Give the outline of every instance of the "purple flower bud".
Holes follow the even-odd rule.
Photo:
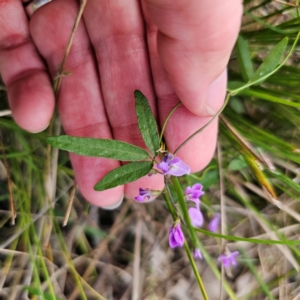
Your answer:
[[[203,258],[202,254],[200,250],[201,249],[196,249],[193,254],[195,259],[199,259],[197,258],[202,259]]]
[[[176,224],[170,228],[169,235],[169,244],[171,248],[182,247],[184,243],[184,236],[179,223]]]
[[[218,213],[214,215],[209,224],[209,230],[214,233],[216,233],[218,230],[220,222],[220,214]]]
[[[223,254],[222,254],[218,257],[218,261],[220,261],[225,268],[227,268],[231,266],[237,266],[237,264],[236,257],[240,255],[239,251],[235,251],[227,255]]]
[[[147,189],[139,188],[139,195],[135,197],[135,200],[139,202],[148,202],[152,201],[155,197],[159,195],[162,192],[155,190],[151,190]]]
[[[190,174],[190,167],[182,161],[177,157],[176,158],[173,154],[169,153],[170,154],[165,155],[161,163],[157,164],[157,168],[159,168],[163,173],[165,175],[181,176],[186,174]]]
[[[192,226],[197,227],[202,227],[204,222],[204,219],[202,214],[200,210],[196,208],[192,207],[188,209],[188,212],[191,220]]]

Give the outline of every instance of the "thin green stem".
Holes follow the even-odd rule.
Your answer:
[[[197,237],[194,228],[191,223],[190,217],[189,216],[188,211],[184,197],[181,187],[181,186],[177,177],[172,176],[172,181],[175,188],[176,192],[178,196],[178,201],[180,205],[183,215],[184,221],[185,221],[192,239],[193,245],[196,246],[197,244]]]
[[[246,238],[228,235],[218,234],[220,233],[215,233],[199,228],[194,228],[195,231],[202,233],[207,236],[210,236],[218,238],[222,238],[224,239],[238,242],[239,241],[252,243],[270,245],[276,245],[276,244],[289,246],[294,245],[300,245],[300,241],[298,240],[274,240],[262,239],[250,238]]]
[[[192,254],[186,241],[184,244],[185,250],[189,259],[190,263],[191,266],[195,275],[198,285],[199,286],[202,293],[203,297],[204,300],[208,300],[209,299],[202,281],[201,277],[199,273],[195,262]]]
[[[160,135],[159,140],[159,141],[161,145],[163,135],[164,133],[165,128],[169,119],[174,112],[182,103],[180,101],[170,112],[167,117],[165,121],[164,122]]]
[[[172,203],[171,197],[170,197],[169,192],[166,187],[165,189],[166,193],[163,193],[163,196],[166,202],[168,208],[171,213],[171,214],[173,218],[174,221],[177,217],[176,211],[175,211],[173,206]]]
[[[178,197],[178,201],[181,207],[181,209],[183,213],[184,219],[193,243],[193,247],[196,247],[197,243],[197,237],[193,227],[192,226],[188,212],[186,204],[178,178],[172,176],[172,181],[176,191]],[[196,265],[190,250],[187,243],[185,241],[184,245],[185,249],[190,262],[198,284],[201,291],[204,299],[207,300],[209,299],[206,292],[202,281]],[[174,221],[178,217],[173,213],[173,217]],[[171,204],[170,198],[168,203],[167,201],[167,205],[170,206]]]
[[[285,30],[278,29],[277,27],[273,26],[268,23],[264,21],[260,18],[250,13],[251,12],[244,11],[245,16],[246,15],[258,23],[271,30],[278,33],[286,35],[290,34],[290,32]]]
[[[300,31],[299,31],[293,44],[290,50],[285,58],[282,62],[282,63],[277,66],[274,70],[267,74],[254,81],[246,83],[245,85],[234,90],[229,91],[232,97],[233,96],[237,94],[243,90],[253,85],[257,84],[262,81],[266,79],[270,76],[277,72],[286,62],[289,58],[293,52],[300,37]]]
[[[169,202],[167,203],[169,208],[171,212],[173,211],[172,216],[173,214],[173,218],[175,214],[179,217],[180,217],[180,215],[173,199],[168,185],[167,178],[168,177],[164,176],[165,189],[166,189],[168,197]],[[173,207],[173,210],[171,211],[171,207]]]
[[[227,92],[227,94],[223,105],[219,111],[218,112],[218,113],[213,116],[205,125],[195,132],[189,137],[181,144],[179,146],[174,152],[174,155],[188,142],[194,137],[201,132],[207,127],[219,116],[226,106],[230,98],[231,94],[230,92]]]

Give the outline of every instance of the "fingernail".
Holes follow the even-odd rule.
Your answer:
[[[122,203],[124,198],[124,193],[121,198],[115,203],[109,206],[103,206],[100,208],[107,210],[113,210],[119,207]]]
[[[225,69],[218,78],[213,81],[208,90],[208,92],[206,100],[206,111],[209,116],[213,116],[219,111],[222,106],[224,102],[226,93],[227,77],[227,69]]]
[[[49,124],[49,122],[46,126],[40,129],[36,130],[30,130],[30,132],[36,134],[34,133],[38,133],[42,132],[48,128]]]

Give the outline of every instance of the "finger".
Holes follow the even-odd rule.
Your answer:
[[[29,131],[36,132],[44,130],[48,125],[52,116],[54,108],[54,96],[50,79],[43,63],[32,41],[29,33],[28,22],[24,9],[20,0],[12,0],[10,1],[0,1],[0,70],[3,80],[7,87],[9,101],[13,116],[15,120],[20,126]]]
[[[67,62],[64,71],[71,72],[71,76],[67,76],[63,78],[58,101],[58,107],[64,129],[67,134],[74,136],[102,138],[112,138],[103,103],[95,61],[90,43],[83,23],[81,22],[77,30]],[[62,61],[67,44],[78,10],[78,6],[77,1],[71,0],[58,0],[45,5],[33,14],[30,24],[32,36],[40,52],[46,60],[53,78],[57,75],[57,71]],[[95,204],[101,206],[110,206],[117,202],[122,198],[124,190],[122,186],[103,192],[98,192],[94,191],[94,185],[109,171],[119,166],[118,162],[114,160],[87,157],[71,154],[71,159],[79,189],[86,199]]]
[[[220,88],[224,89],[226,80],[224,72],[229,59],[230,54],[238,34],[241,19],[242,9],[242,5],[240,0],[225,1],[220,0],[216,1],[182,0],[171,1],[143,0],[144,8],[152,22],[158,27],[157,42],[157,47],[163,65],[167,73],[171,83],[177,95],[184,105],[193,113],[200,116],[213,116],[220,108],[224,100],[217,96],[220,95],[215,91]]]
[[[132,0],[128,1],[118,0],[113,1],[109,0],[100,1],[96,0],[88,0],[84,14],[84,17],[88,32],[96,54],[99,68],[102,91],[107,113],[112,130],[114,138],[143,147],[145,146],[138,128],[133,95],[134,90],[139,89],[147,96],[153,111],[156,115],[155,99],[151,80],[147,48],[145,42],[145,35],[143,22],[138,0]],[[139,187],[157,189],[162,189],[163,185],[163,180],[162,176],[153,176],[151,177],[145,177],[135,182],[125,186],[125,194],[131,198],[137,195]],[[95,30],[96,23],[98,30]]]
[[[164,122],[168,114],[171,110],[179,101],[177,94],[178,84],[171,84],[173,75],[181,77],[190,76],[189,72],[194,70],[187,66],[183,73],[180,68],[180,62],[185,61],[184,57],[172,62],[175,68],[178,67],[173,73],[168,73],[163,62],[163,58],[158,53],[159,44],[157,45],[160,41],[157,37],[160,29],[156,23],[155,24],[157,15],[153,16],[153,11],[154,5],[149,8],[150,1],[143,1],[143,9],[146,20],[147,28],[147,37],[154,85],[159,104],[159,114],[161,122]],[[192,108],[190,112],[185,106],[181,106],[175,112],[169,121],[164,134],[168,147],[169,151],[174,152],[181,143],[197,130],[205,125],[211,119],[205,116],[209,115],[204,111],[203,116],[200,112],[201,117],[194,115],[198,112]],[[204,168],[210,160],[214,152],[216,143],[218,125],[216,120],[203,131],[186,144],[177,154],[191,167],[193,172]],[[212,85],[210,95],[217,105],[216,110],[218,110],[224,101],[226,85],[226,69],[222,73],[219,77]],[[178,25],[178,30],[186,30],[186,34],[189,35],[198,27],[193,28],[189,28],[182,22],[178,24],[170,21],[164,26],[173,26]],[[185,82],[183,77],[183,82],[178,86],[188,92],[193,82]],[[186,99],[191,102],[191,105],[199,105],[200,98]],[[192,40],[188,42],[193,49],[196,40]],[[168,15],[168,10],[167,8],[159,12]],[[168,50],[170,54],[176,50],[171,47]],[[191,5],[192,1],[188,1],[185,5]],[[208,25],[207,20],[202,21]],[[215,70],[215,66],[212,66],[212,70]],[[198,50],[201,55],[202,51]],[[202,80],[201,75],[199,80]],[[205,93],[205,88],[202,87]]]
[[[173,88],[169,80],[157,51],[157,27],[146,14],[147,34],[147,38],[154,85],[158,101],[159,111],[159,115],[162,125],[170,112],[180,101]],[[177,154],[181,159],[191,167],[191,171],[194,172],[204,168],[210,161],[215,149],[217,133],[217,120],[186,144]],[[199,117],[188,111],[186,107],[182,105],[173,113],[167,124],[164,135],[165,140],[169,151],[173,153],[182,142],[184,141],[197,130],[206,124],[211,119],[206,117]],[[220,92],[219,97],[223,99],[225,91],[225,86]]]

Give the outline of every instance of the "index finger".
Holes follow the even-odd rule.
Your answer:
[[[155,0],[143,0],[144,8],[150,19],[158,28],[157,45],[158,52],[169,79],[176,93],[179,98],[189,111],[198,116],[212,116],[219,110],[222,105],[223,101],[215,90],[218,84],[224,90],[226,86],[226,75],[224,72],[239,31],[242,13],[242,2],[238,0],[225,1],[221,0],[210,1],[188,0],[169,0],[165,1]]]
[[[52,88],[52,84],[47,72],[45,66],[30,37],[28,21],[25,11],[20,0],[10,0],[8,1],[0,1],[0,72],[3,80],[7,87],[9,103],[15,120],[20,126],[29,131],[36,132],[41,131],[47,127],[53,114],[54,106],[54,96]]]

